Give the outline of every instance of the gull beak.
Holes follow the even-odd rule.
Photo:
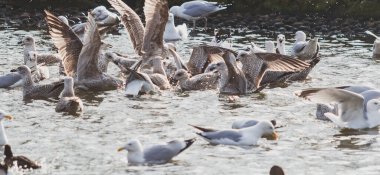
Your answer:
[[[263,135],[263,138],[266,138],[268,140],[278,140],[279,136],[275,131],[270,134],[267,134]]]
[[[125,150],[125,148],[121,147],[116,150],[119,152]]]
[[[3,117],[9,120],[12,120],[14,118],[10,115],[6,115]]]
[[[17,72],[17,70],[15,69],[11,69],[10,72]]]

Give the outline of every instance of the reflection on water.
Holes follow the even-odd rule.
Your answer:
[[[293,95],[293,91],[311,87],[324,87],[359,84],[380,87],[380,82],[373,81],[373,77],[380,77],[380,65],[371,59],[372,42],[358,38],[352,39],[337,35],[330,38],[321,37],[321,61],[310,74],[312,78],[303,82],[296,82],[279,87],[264,89],[261,93],[235,97],[219,95],[215,90],[184,92],[173,90],[165,91],[160,94],[146,95],[136,98],[126,98],[122,90],[99,92],[76,91],[77,96],[81,97],[85,104],[84,114],[78,118],[54,112],[56,101],[35,100],[31,103],[23,103],[21,89],[0,89],[0,108],[10,113],[15,117],[14,121],[4,121],[5,128],[15,153],[25,155],[43,163],[43,169],[25,173],[29,174],[190,174],[267,174],[273,164],[282,165],[288,174],[375,174],[379,173],[380,148],[378,128],[369,130],[356,130],[352,131],[340,130],[332,123],[319,121],[314,118],[316,105],[297,98]],[[149,166],[127,166],[126,153],[116,153],[116,148],[126,143],[128,139],[139,138],[144,145],[168,141],[174,138],[189,138],[196,137],[195,132],[188,124],[192,124],[222,129],[231,127],[231,123],[238,118],[246,118],[276,120],[282,128],[277,128],[281,138],[277,141],[261,139],[258,146],[246,148],[228,146],[213,146],[199,138],[191,147],[168,164]],[[26,31],[9,29],[0,31],[0,72],[6,72],[20,65],[23,59],[22,47],[17,44],[25,35],[35,35],[37,42],[37,51],[52,52],[52,42],[47,34],[38,30]],[[105,42],[114,45],[108,50],[130,55],[134,52],[129,42],[127,33],[122,29],[119,34],[109,35]],[[192,46],[211,41],[212,37],[207,34],[197,34],[188,41],[178,42],[180,54],[185,60],[189,59]],[[262,36],[246,30],[244,35],[234,37],[235,49],[244,48],[251,40],[263,47],[265,40],[274,40],[274,36]],[[293,36],[287,35],[286,51],[290,51]],[[49,67],[52,77],[57,78],[59,68]],[[117,66],[110,65],[109,70],[112,75],[118,76]]]

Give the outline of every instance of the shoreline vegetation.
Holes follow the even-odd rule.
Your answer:
[[[248,13],[254,15],[273,13],[278,13],[290,15],[315,15],[327,17],[347,17],[354,18],[358,17],[375,18],[380,18],[380,10],[377,8],[380,7],[380,1],[376,0],[264,0],[212,0],[227,4],[232,4],[226,13]],[[69,7],[76,7],[80,9],[86,9],[95,7],[99,5],[104,5],[108,7],[110,6],[106,0],[0,0],[0,6],[10,6],[16,9],[21,8],[27,10],[26,11],[35,9]],[[144,0],[122,0],[133,8],[137,9],[137,11],[142,10]],[[186,0],[169,0],[169,6],[181,4]]]

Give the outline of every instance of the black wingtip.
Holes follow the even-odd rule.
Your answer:
[[[274,126],[276,126],[276,119],[275,121],[274,119],[270,121],[273,125]]]
[[[283,170],[280,166],[274,165],[270,170],[270,175],[285,175],[285,174]]]

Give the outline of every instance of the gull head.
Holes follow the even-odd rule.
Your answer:
[[[12,69],[11,72],[17,72],[22,75],[22,76],[27,75],[29,74],[30,76],[31,72],[30,68],[25,65],[21,65],[23,66],[20,66],[16,69]]]
[[[4,119],[4,118],[10,120],[13,118],[12,116],[6,113],[2,110],[0,110],[0,121]]]
[[[177,70],[174,75],[174,79],[179,80],[185,80],[189,78],[190,77],[189,73],[185,70],[183,69],[179,69],[181,70]]]
[[[139,140],[135,139],[133,139],[128,142],[127,143],[127,144],[122,147],[118,149],[118,152],[125,150],[129,152],[141,151],[142,150],[142,146]]]
[[[22,44],[26,46],[29,46],[34,45],[35,42],[33,37],[31,36],[25,36],[22,41]]]
[[[260,130],[261,130],[263,135],[262,136],[262,137],[272,140],[277,140],[279,136],[278,135],[275,131],[275,128],[271,122],[267,121],[260,121],[257,125],[256,127]],[[253,127],[255,127],[254,125]]]
[[[248,57],[250,53],[246,51],[239,51],[237,56],[236,59],[237,60],[241,60],[243,58]]]
[[[367,102],[367,113],[369,128],[372,128],[380,125],[380,99],[372,99]]]
[[[174,22],[174,17],[173,13],[169,13],[168,22]]]
[[[180,8],[179,6],[172,6],[169,11],[171,13],[176,16],[178,16],[178,14],[179,14],[181,9]]]
[[[106,7],[102,6],[99,6],[97,7],[90,12],[92,16],[93,15],[96,19],[96,17],[102,14],[104,14],[108,13],[108,9],[107,11]]]
[[[28,59],[26,65],[28,65],[28,67],[35,66],[37,64],[37,60],[38,54],[36,51],[31,51],[29,52],[28,53]]]
[[[295,34],[295,38],[296,42],[299,41],[306,41],[306,34],[302,31],[297,31]]]
[[[68,19],[64,16],[58,16],[59,21],[60,20],[67,25],[69,25]]]
[[[285,42],[285,35],[281,34],[280,33],[277,37],[277,43],[280,43],[281,44]]]
[[[116,58],[115,57],[115,53],[113,53],[109,51],[107,51],[104,55],[106,60],[108,61],[112,61],[116,62],[114,61],[118,62],[120,60]]]

